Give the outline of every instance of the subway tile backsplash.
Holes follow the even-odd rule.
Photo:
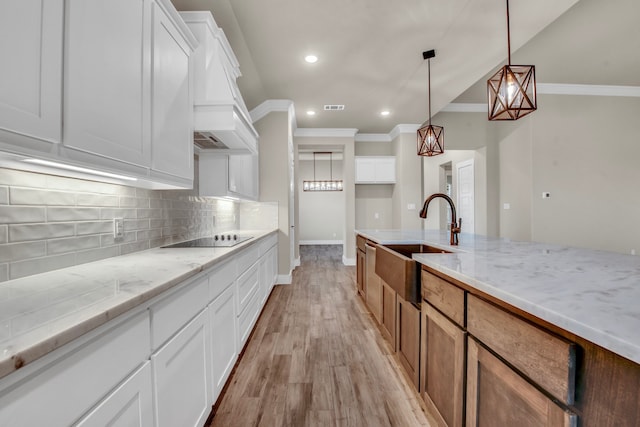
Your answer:
[[[173,242],[239,228],[240,204],[231,201],[199,197],[191,190],[167,190],[157,191],[0,168],[0,282],[156,247]],[[116,216],[124,219],[124,238],[114,240],[111,223]]]

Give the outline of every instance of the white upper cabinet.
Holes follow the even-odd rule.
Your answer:
[[[396,159],[392,156],[359,156],[355,158],[355,184],[392,184],[396,182]]]
[[[150,88],[149,32],[150,6],[149,0],[67,0],[64,101],[64,145],[72,148],[140,166],[150,165],[151,148],[149,110]]]
[[[160,3],[153,3],[152,58],[153,63],[152,74],[152,169],[172,175],[192,180],[194,175],[192,111],[193,107],[191,85],[190,57],[192,49]]]
[[[0,6],[0,55],[2,62],[0,69],[0,141],[5,143],[7,139],[24,136],[38,140],[56,143],[60,141],[61,133],[62,51],[63,35],[63,0],[27,0],[13,1],[3,0]]]
[[[198,43],[169,0],[3,0],[0,4],[0,57],[4,58],[0,71],[0,151],[121,175],[133,180],[115,181],[146,188],[191,188],[193,184],[193,117],[191,56]],[[26,168],[15,155],[13,167]]]
[[[258,156],[254,154],[216,154],[201,152],[199,159],[199,195],[213,197],[233,197],[248,200],[257,200],[259,195],[258,180]]]

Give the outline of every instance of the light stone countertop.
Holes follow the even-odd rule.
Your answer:
[[[0,378],[62,346],[116,317],[136,307],[189,278],[212,267],[277,230],[239,230],[238,234],[255,237],[231,248],[156,248],[0,283]]]
[[[455,252],[450,254],[414,254],[413,258],[417,261],[455,279],[626,358],[640,364],[640,257],[609,252],[567,247],[557,245],[496,239],[461,233],[459,247],[449,246],[449,233],[444,231],[358,230],[356,232],[380,244],[411,244],[422,243]]]

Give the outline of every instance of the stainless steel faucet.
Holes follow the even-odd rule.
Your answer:
[[[435,193],[428,197],[425,201],[422,209],[419,215],[422,219],[427,217],[427,211],[429,204],[433,199],[438,198],[443,198],[449,203],[452,213],[452,222],[450,225],[450,245],[458,245],[458,234],[460,233],[462,220],[460,217],[456,223],[456,209],[452,200],[450,197],[443,193]]]

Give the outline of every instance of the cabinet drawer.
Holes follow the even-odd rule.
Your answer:
[[[102,334],[81,347],[63,355],[45,369],[17,384],[8,391],[4,389],[0,397],[0,426],[69,426],[88,410],[96,404],[149,357],[149,313],[145,311]]]
[[[563,402],[567,404],[573,404],[575,389],[576,349],[575,344],[541,329],[499,308],[472,295],[468,295],[467,326],[469,333],[482,342],[526,376]]]
[[[151,315],[152,349],[157,349],[181,328],[197,315],[201,310],[205,308],[209,301],[209,295],[208,276],[200,276],[183,286],[175,292],[173,292],[164,299],[150,307]]]
[[[247,271],[238,278],[237,283],[238,295],[237,302],[238,300],[237,310],[238,314],[242,313],[245,309],[249,302],[257,291],[259,284],[259,264],[257,263],[250,267]]]
[[[465,300],[465,291],[450,283],[426,271],[422,271],[422,298],[427,301],[460,326],[464,328]]]
[[[273,234],[261,240],[259,244],[260,244],[260,256],[264,256],[268,251],[269,249],[277,244],[277,234]]]
[[[237,260],[238,270],[238,275],[242,274],[258,260],[260,256],[260,245],[254,243],[253,245],[245,249],[237,255]]]
[[[356,238],[357,249],[361,249],[359,250],[365,251],[366,239],[363,237],[359,235],[357,235]]]
[[[222,265],[215,268],[209,275],[209,301],[212,301],[226,289],[237,278],[237,264],[234,259],[226,262]]]
[[[577,427],[577,415],[562,408],[500,360],[473,339],[468,338],[468,363],[466,407],[466,426],[475,426],[564,427]]]
[[[238,319],[239,349],[241,351],[251,332],[256,319],[261,309],[257,292],[255,292],[248,299],[245,310],[240,314]]]

